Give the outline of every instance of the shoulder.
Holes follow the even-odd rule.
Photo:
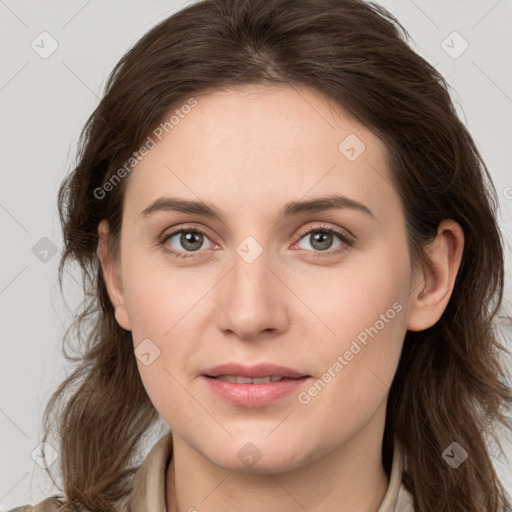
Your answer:
[[[5,512],[58,512],[61,506],[61,502],[55,497],[49,497],[39,503],[35,505],[25,505],[14,508],[4,511]]]

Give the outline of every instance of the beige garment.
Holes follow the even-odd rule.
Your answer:
[[[170,432],[163,436],[152,448],[135,474],[130,497],[129,512],[167,512],[166,505],[166,471],[172,455],[172,436]],[[412,497],[402,484],[402,474],[404,463],[404,458],[401,447],[398,442],[395,442],[392,467],[388,488],[383,500],[377,512],[414,512]],[[56,498],[49,498],[34,506],[19,507],[5,512],[55,512],[57,508]]]

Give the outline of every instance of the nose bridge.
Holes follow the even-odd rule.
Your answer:
[[[219,327],[237,332],[240,337],[253,338],[262,330],[276,327],[275,316],[279,308],[276,303],[279,295],[275,292],[276,278],[270,269],[272,256],[254,237],[248,236],[236,246],[232,261],[232,268],[222,289],[222,296],[219,302]]]
[[[270,281],[272,274],[269,269],[271,255],[268,249],[266,248],[252,236],[248,236],[237,245],[233,257],[233,268],[230,279],[230,286],[233,298],[237,298],[235,304],[253,303],[255,300],[266,301],[266,295],[271,291],[272,287]]]

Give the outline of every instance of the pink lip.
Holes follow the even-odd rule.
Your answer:
[[[249,408],[262,407],[270,404],[298,390],[309,377],[305,377],[293,379],[286,378],[280,381],[263,384],[241,384],[229,382],[206,376],[202,376],[211,391],[212,391],[225,400],[235,405]]]
[[[297,391],[310,377],[288,368],[271,364],[261,364],[250,367],[232,363],[215,367],[205,371],[201,378],[204,379],[210,390],[228,402],[238,406],[253,408],[266,406]],[[229,375],[255,378],[269,376],[280,376],[284,378],[280,381],[261,384],[239,384],[213,378],[221,375]]]

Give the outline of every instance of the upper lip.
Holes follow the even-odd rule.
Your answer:
[[[306,377],[309,375],[281,366],[268,363],[263,363],[249,367],[236,363],[228,363],[205,370],[203,374],[212,377],[216,377],[224,375],[237,376],[252,378],[260,378],[268,376],[277,376],[287,378],[297,378]]]

